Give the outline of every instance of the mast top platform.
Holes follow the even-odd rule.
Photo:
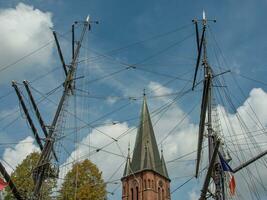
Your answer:
[[[203,8],[202,15],[202,19],[199,19],[195,18],[191,21],[194,23],[202,22],[203,25],[206,26],[208,21],[210,21],[216,23],[217,20],[216,19],[210,20],[207,18],[205,10]]]

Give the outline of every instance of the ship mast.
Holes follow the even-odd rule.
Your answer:
[[[222,171],[218,157],[218,153],[220,145],[220,141],[218,136],[216,132],[213,130],[212,121],[212,77],[213,79],[212,69],[208,62],[207,55],[207,40],[204,32],[203,43],[203,49],[204,47],[203,56],[203,62],[205,78],[206,83],[207,81],[206,88],[208,88],[207,95],[207,103],[208,117],[207,124],[208,138],[209,158],[210,166],[212,169],[212,175],[211,175],[215,185],[215,195],[214,195],[216,200],[223,200],[225,195],[224,196],[224,191],[222,190],[223,186],[222,187],[223,180]],[[205,27],[206,29],[207,22],[206,15],[205,17],[205,13],[203,10],[203,28]],[[205,188],[203,188],[202,192],[205,193]],[[217,144],[217,148],[215,148],[215,144]],[[213,155],[214,156],[214,160],[212,160]]]
[[[196,31],[196,38],[198,54],[194,77],[192,91],[200,82],[196,84],[196,80],[201,58],[202,58],[202,65],[204,69],[204,73],[203,88],[201,110],[199,127],[198,140],[197,154],[196,167],[196,172],[195,176],[198,177],[199,173],[200,164],[204,134],[205,129],[207,129],[208,146],[209,156],[209,163],[207,172],[203,186],[201,191],[200,200],[204,200],[210,197],[216,200],[225,200],[226,198],[225,187],[224,189],[225,177],[221,164],[220,158],[223,154],[219,151],[222,151],[221,140],[219,134],[213,129],[212,118],[212,114],[213,110],[212,105],[213,78],[228,72],[230,71],[226,71],[219,74],[213,74],[212,67],[208,64],[207,49],[207,40],[205,32],[206,32],[207,24],[209,21],[216,22],[216,20],[207,20],[204,10],[202,20],[193,19],[195,25]],[[233,169],[231,169],[233,173],[235,173],[250,165],[264,156],[267,155],[267,149],[252,158]],[[213,193],[208,189],[211,181],[212,178],[215,188],[215,192]],[[201,21],[202,27],[202,34],[199,38],[198,22]],[[203,50],[203,56],[201,55]]]
[[[200,200],[206,199],[206,195],[208,191],[208,187],[210,183],[210,179],[212,178],[215,186],[215,193],[211,195],[217,200],[224,200],[225,198],[223,186],[224,180],[222,169],[219,161],[218,154],[220,147],[220,140],[218,134],[213,130],[212,121],[212,80],[213,78],[212,69],[208,62],[207,51],[207,45],[206,30],[208,21],[206,17],[205,12],[203,10],[202,27],[202,32],[201,39],[199,42],[198,23],[199,20],[192,20],[195,24],[196,30],[197,43],[198,53],[197,61],[192,90],[194,90],[196,83],[196,79],[201,57],[202,52],[203,50],[202,64],[204,71],[203,91],[202,98],[201,110],[199,128],[198,148],[197,153],[196,178],[198,177],[199,171],[202,148],[204,137],[205,126],[207,127],[207,131],[209,158],[209,165],[206,177],[201,191],[201,195]],[[206,115],[207,117],[207,123],[206,120]],[[214,22],[216,20],[211,20]]]
[[[40,191],[43,183],[50,175],[50,170],[54,171],[50,163],[51,159],[51,155],[56,136],[56,128],[65,103],[69,96],[73,94],[75,77],[75,73],[77,68],[77,63],[79,55],[83,40],[87,30],[91,30],[90,29],[91,22],[88,15],[85,21],[81,22],[83,24],[83,28],[80,37],[79,41],[76,42],[76,48],[72,47],[73,52],[72,53],[72,60],[70,64],[69,69],[67,70],[57,39],[55,32],[54,31],[54,35],[59,53],[60,57],[66,77],[64,83],[64,90],[59,103],[51,125],[47,136],[46,141],[36,168],[33,173],[33,177],[35,185],[33,195],[33,199],[39,199],[40,195]],[[72,26],[72,31],[74,36],[74,26]],[[72,38],[73,40],[72,44],[74,44],[74,38]]]

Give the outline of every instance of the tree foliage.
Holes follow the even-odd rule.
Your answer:
[[[11,178],[15,184],[22,197],[26,198],[24,199],[29,199],[32,195],[34,188],[34,183],[32,177],[32,172],[33,170],[36,166],[40,157],[40,153],[36,152],[34,152],[30,154],[19,164],[11,175]],[[55,186],[55,181],[49,179],[43,184],[41,192],[41,197],[39,197],[43,200],[50,200],[53,187]],[[15,199],[12,194],[12,193],[8,187],[7,187],[6,191],[5,200],[11,200]]]
[[[97,166],[87,159],[83,161],[75,164],[74,164],[71,170],[66,174],[60,193],[59,199],[62,200],[75,200],[73,199],[82,200],[88,200],[86,199],[95,200],[104,200],[106,195],[105,184],[102,178],[102,174],[97,167]]]

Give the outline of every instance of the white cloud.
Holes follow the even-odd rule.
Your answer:
[[[117,98],[115,97],[109,96],[107,99],[107,103],[111,105],[112,105],[117,102]]]
[[[266,112],[261,112],[267,108],[267,93],[262,90],[263,89],[257,88],[253,88],[250,93],[249,96],[243,104],[243,105],[237,108],[237,113],[233,113],[231,114],[225,110],[225,108],[220,105],[217,108],[221,119],[221,123],[223,131],[223,136],[225,139],[225,143],[233,142],[242,146],[246,142],[248,147],[254,148],[254,142],[250,139],[255,139],[255,141],[259,143],[263,141],[267,137],[263,133],[267,124],[267,116]],[[248,157],[252,157],[256,151],[252,151],[247,153],[243,159],[247,159]],[[231,150],[236,150],[237,146],[233,145]],[[234,130],[234,132],[231,131]]]
[[[97,153],[96,154],[96,149],[105,145],[113,141],[111,138],[104,135],[101,132],[107,133],[110,137],[117,138],[126,131],[133,128],[128,126],[127,123],[117,123],[119,124],[109,126],[109,125],[102,126],[94,128],[86,137],[82,139],[75,151],[72,152],[70,156],[61,166],[63,166],[67,163],[73,162],[73,159],[81,158],[84,159],[89,158],[92,162],[96,163],[99,168],[103,173],[103,178],[104,176],[105,181],[110,181],[116,179],[120,179],[122,172],[124,168],[124,163],[119,170],[118,168],[117,174],[113,177],[111,177],[116,170],[119,166],[121,164],[125,162],[127,153],[125,150],[128,146],[128,144],[131,140],[132,145],[135,138],[135,132],[137,131],[132,131],[129,135],[120,139],[117,143],[115,142]],[[64,178],[64,176],[71,167],[71,164],[61,168],[60,177]],[[91,147],[87,146],[90,144]],[[88,153],[91,152],[91,154]]]
[[[13,148],[6,148],[3,154],[3,160],[6,162],[2,163],[5,165],[6,169],[9,174],[15,169],[17,165],[23,161],[26,157],[26,156],[35,151],[39,151],[38,147],[34,145],[34,140],[32,137],[28,136],[28,137],[23,140],[22,140]],[[12,165],[12,169],[11,167]]]
[[[154,82],[153,81],[148,84],[148,88],[155,94],[153,95],[159,96],[169,94],[173,91],[171,89],[163,86],[160,83]]]
[[[199,198],[199,194],[195,191],[197,190],[192,190],[189,194],[189,200],[198,200]]]
[[[248,111],[250,115],[254,115],[251,113],[253,112],[257,113],[258,118],[259,116],[260,121],[264,123],[264,125],[267,125],[267,114],[266,112],[262,112],[263,108],[266,108],[267,106],[267,100],[266,102],[267,97],[267,93],[265,92],[260,88],[256,88],[252,89],[249,95],[249,98],[245,101],[244,105],[239,108],[238,109],[239,113],[244,116],[248,116],[247,113]],[[246,123],[250,123],[250,127],[253,123],[254,124],[252,120],[247,117],[245,120],[246,120]],[[251,110],[252,107],[254,111]]]
[[[44,45],[49,41],[51,41],[52,37],[50,27],[54,27],[51,19],[52,17],[51,13],[47,12],[43,12],[28,5],[21,3],[19,3],[16,8],[0,9],[0,20],[1,24],[0,29],[1,34],[0,41],[1,45],[0,52],[0,65],[3,66],[10,64]],[[5,79],[7,78],[7,74],[13,78],[20,74],[21,72],[25,73],[27,68],[27,70],[37,68],[37,67],[42,68],[48,64],[52,54],[52,45],[49,45],[37,53],[32,55],[23,62],[20,62],[18,67],[16,67],[16,71],[12,68],[5,71]]]
[[[237,108],[237,113],[228,113],[222,106],[218,106],[219,113],[223,130],[223,135],[224,141],[233,159],[231,163],[232,167],[236,167],[265,150],[267,145],[262,142],[266,141],[266,134],[267,116],[266,112],[264,112],[267,108],[267,93],[259,88],[253,88],[249,94],[249,96],[241,106]],[[267,181],[266,160],[261,159],[248,167],[236,173],[238,195],[243,198],[248,195],[252,195],[250,198],[258,193],[263,195],[264,189],[260,184],[267,185]],[[255,192],[247,192],[250,190]]]
[[[186,117],[186,113],[175,103],[168,108],[167,112],[163,115],[158,123],[154,126],[154,130],[159,142],[163,139],[165,139],[166,135],[173,129],[174,129],[171,133],[166,139],[163,143],[167,150],[165,154],[166,159],[170,159],[174,157],[173,156],[191,151],[192,151],[192,147],[196,144],[196,139],[195,134],[196,136],[197,126],[194,124],[190,123],[190,118]],[[172,93],[172,90],[168,88],[163,86],[159,83],[155,82],[149,82],[148,88],[154,93],[151,95],[159,96],[168,94]],[[149,107],[158,107],[165,103],[171,103],[172,99],[168,97],[164,97],[160,98]],[[157,116],[154,120],[153,118],[152,121],[158,121]],[[176,127],[177,123],[180,125]]]

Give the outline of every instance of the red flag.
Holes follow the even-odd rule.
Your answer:
[[[234,177],[234,173],[230,166],[229,165],[223,158],[219,153],[220,162],[221,160],[221,165],[223,169],[223,170],[228,176],[229,183],[230,195],[233,196],[235,195],[236,185],[235,179]]]
[[[0,178],[0,191],[2,191],[7,185],[8,187],[8,183],[7,183],[2,179]]]
[[[234,176],[230,173],[229,185],[230,193],[233,197],[235,194],[236,185]]]

